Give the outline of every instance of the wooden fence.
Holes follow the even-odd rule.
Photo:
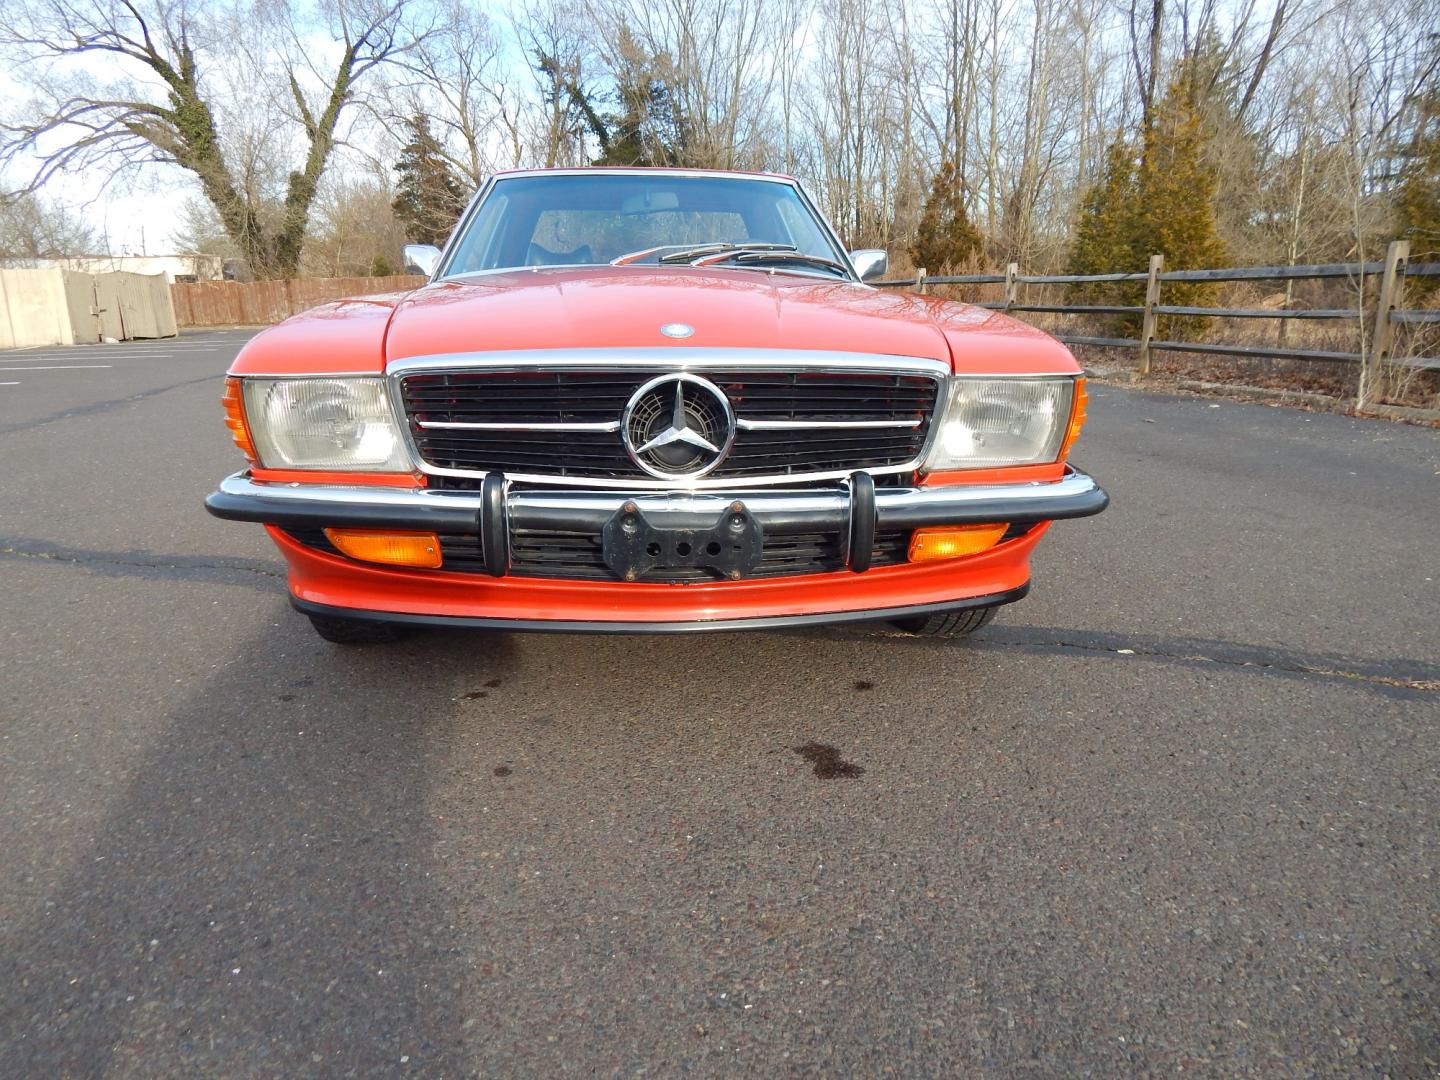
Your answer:
[[[1440,311],[1401,309],[1406,278],[1440,276],[1440,263],[1409,265],[1409,241],[1392,241],[1383,262],[1165,271],[1162,255],[1152,255],[1148,272],[1087,275],[1021,275],[1017,264],[1011,263],[1004,275],[927,276],[922,268],[913,279],[878,281],[876,285],[914,288],[923,293],[933,284],[1003,284],[1005,300],[976,305],[1001,311],[1088,315],[1139,315],[1141,326],[1139,338],[1114,338],[1061,333],[1054,335],[1069,344],[1138,349],[1138,373],[1143,376],[1150,372],[1152,354],[1159,352],[1184,352],[1305,361],[1333,361],[1359,363],[1363,373],[1387,364],[1440,372],[1440,357],[1394,356],[1395,332],[1399,326],[1440,322]],[[1157,318],[1164,315],[1245,319],[1362,320],[1371,317],[1368,349],[1352,352],[1166,340],[1156,338]],[[1356,288],[1356,307],[1329,309],[1234,309],[1163,305],[1162,293],[1165,282],[1207,282],[1338,279],[1357,281],[1376,274],[1380,277],[1375,306],[1367,310],[1363,305],[1364,290]],[[1020,301],[1020,286],[1144,281],[1146,289],[1143,305],[1028,304]],[[1367,391],[1362,373],[1361,397]]]
[[[336,299],[415,289],[427,279],[417,276],[398,275],[382,277],[351,277],[262,281],[243,283],[229,281],[177,283],[170,287],[177,324],[182,328],[273,324],[308,308]]]

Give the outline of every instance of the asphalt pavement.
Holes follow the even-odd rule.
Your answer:
[[[209,519],[200,500],[239,460],[220,421],[220,376],[244,331],[144,343],[0,353],[0,1072],[9,1077],[422,1076],[1435,1076],[1440,1069],[1440,433],[1391,423],[1097,385],[1076,459],[1112,492],[1105,515],[1055,526],[1038,551],[1033,592],[968,643],[935,643],[848,629],[652,638],[430,633],[384,648],[328,646],[287,606],[282,565],[260,528]]]

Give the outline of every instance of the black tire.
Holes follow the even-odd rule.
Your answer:
[[[340,645],[364,645],[394,643],[402,637],[401,628],[392,624],[316,615],[308,615],[314,629],[325,641]]]
[[[892,620],[894,626],[912,636],[943,639],[952,639],[966,637],[989,623],[994,617],[999,605],[995,605],[903,619]]]

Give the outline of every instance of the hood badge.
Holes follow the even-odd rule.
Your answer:
[[[672,338],[689,338],[694,332],[694,328],[686,324],[677,322],[666,324],[660,328],[660,332],[665,336]]]

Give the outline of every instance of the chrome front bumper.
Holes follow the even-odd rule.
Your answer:
[[[847,563],[853,571],[866,571],[876,532],[948,525],[996,523],[1020,524],[1091,516],[1105,510],[1109,497],[1088,474],[1068,466],[1065,476],[1052,482],[893,488],[877,488],[868,473],[856,473],[846,483],[828,487],[782,490],[768,489],[703,492],[630,493],[593,490],[513,489],[500,474],[488,474],[479,491],[441,491],[418,488],[265,483],[240,472],[224,480],[206,500],[206,508],[217,517],[295,528],[368,527],[480,536],[488,572],[501,577],[509,568],[509,537],[512,530],[599,533],[619,511],[638,509],[649,522],[668,529],[708,528],[738,501],[768,534],[835,532],[847,535]]]

